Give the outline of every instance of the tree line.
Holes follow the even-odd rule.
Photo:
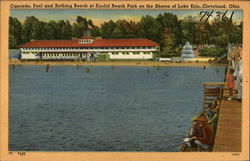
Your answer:
[[[160,44],[161,56],[175,56],[180,54],[182,47],[187,41],[193,44],[201,46],[204,45],[214,45],[219,49],[219,53],[213,55],[218,56],[226,52],[227,43],[242,44],[242,27],[243,23],[236,24],[231,21],[223,21],[201,22],[195,17],[190,16],[180,19],[175,15],[171,13],[163,13],[155,17],[149,16],[151,15],[142,16],[139,22],[129,21],[122,19],[115,21],[112,20],[105,22],[99,26],[93,24],[92,20],[78,15],[74,23],[72,24],[67,20],[62,20],[45,22],[38,19],[34,16],[28,16],[22,24],[17,18],[11,17],[9,19],[9,48],[17,48],[18,45],[28,42],[32,39],[39,40],[65,40],[70,39],[73,37],[80,38],[90,32],[92,37],[115,38],[148,38]]]

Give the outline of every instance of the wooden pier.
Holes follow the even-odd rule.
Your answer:
[[[217,128],[217,132],[215,138],[213,150],[215,152],[241,152],[242,130],[242,103],[236,100],[229,101],[225,98],[229,96],[229,92],[225,91],[223,97],[224,95],[224,99],[222,99],[220,110],[218,123]]]
[[[231,52],[228,56],[228,65],[226,77],[225,86],[223,94],[223,99],[222,99],[220,108],[219,117],[217,128],[217,132],[215,138],[213,149],[214,152],[241,152],[242,150],[242,103],[238,100],[233,99],[235,100],[227,101],[229,100],[225,99],[229,97],[229,91],[227,86],[228,84],[229,75],[229,71],[231,66],[231,60],[230,56],[235,56],[236,58],[235,64],[239,63],[238,62],[237,59],[240,55],[241,50],[237,48],[233,48]],[[234,97],[236,97],[236,93],[234,91]],[[235,66],[232,67],[235,68]]]

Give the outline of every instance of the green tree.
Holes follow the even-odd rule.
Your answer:
[[[11,32],[9,35],[9,48],[11,49],[16,48],[17,42],[16,38]]]
[[[118,20],[115,22],[115,26],[114,33],[115,37],[126,37],[128,35],[129,23],[128,21],[124,20]]]
[[[230,40],[228,40],[232,43],[237,44],[241,44],[242,42],[242,38],[243,40],[242,36],[243,32],[242,33],[243,26],[243,22],[239,22],[241,23],[239,25],[235,24],[234,25],[232,28],[232,33],[231,31]]]
[[[97,37],[101,36],[101,31],[99,27],[95,26],[93,26],[91,30],[91,34],[93,37]]]
[[[45,30],[47,31],[47,35],[49,40],[53,40],[57,38],[57,22],[53,20],[52,20],[48,22],[46,26],[45,24],[46,29]]]
[[[227,46],[230,42],[231,44],[230,40],[233,29],[233,23],[230,21],[213,21],[211,24],[211,31],[209,39],[210,37],[210,42],[211,44],[215,44],[217,46],[225,49],[225,51]]]
[[[107,22],[105,22],[101,25],[100,32],[101,30],[101,35],[105,38],[114,38],[114,31],[116,27],[116,24],[111,20]]]
[[[157,19],[151,16],[147,15],[145,16],[143,16],[140,21],[139,30],[139,36],[142,37],[148,38],[155,41],[159,43],[160,42],[160,38],[161,36],[159,30],[160,32],[160,24],[155,20]]]
[[[61,30],[61,39],[65,40],[66,39],[71,39],[72,35],[71,36],[72,31],[72,27],[68,20],[66,22],[62,23]]]
[[[77,22],[73,23],[72,30],[72,35],[75,37],[79,38],[87,34],[85,33],[88,31],[88,20],[87,19],[80,16],[77,16],[76,21]],[[93,22],[91,21],[89,21],[89,22]]]
[[[207,22],[197,22],[195,25],[195,39],[194,39],[195,41],[194,42],[195,44],[200,45],[209,44],[209,40],[210,32],[209,34],[210,28],[210,24]]]
[[[177,16],[171,13],[166,13],[162,14],[159,14],[156,19],[158,23],[156,24],[160,24],[160,28],[159,32],[161,32],[158,34],[162,34],[163,31],[164,33],[166,28],[170,29],[174,36],[175,42],[173,45],[176,47],[180,44],[181,44],[182,40],[182,36],[181,27],[180,21],[179,21]]]
[[[9,40],[9,44],[11,44],[10,46],[13,48],[17,47],[15,46],[21,44],[22,42],[21,35],[22,29],[22,25],[20,21],[16,18],[10,17],[9,20],[9,36],[10,34],[9,38],[10,36]]]
[[[196,34],[195,26],[196,22],[192,20],[186,20],[188,19],[184,20],[186,19],[182,20],[181,21],[181,29],[183,38],[181,42],[181,44],[185,44],[185,42],[191,42],[189,43],[194,44],[195,42],[195,34],[196,36],[195,32]]]
[[[37,40],[41,39],[42,31],[42,27],[41,23],[36,17],[32,16],[28,16],[25,20],[23,24],[22,32],[21,37],[23,42],[27,42],[31,40],[31,39],[35,39]]]
[[[175,54],[175,43],[176,41],[175,36],[173,32],[170,28],[166,27],[162,35],[162,42],[163,46],[162,55],[163,57],[168,56],[166,57],[170,56],[174,56]]]

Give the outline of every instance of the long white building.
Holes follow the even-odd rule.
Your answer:
[[[98,58],[98,55],[103,55],[107,57],[112,60],[118,59],[122,60],[137,59],[141,59],[145,60],[152,59],[154,53],[158,52],[159,44],[156,43],[148,39],[143,38],[133,39],[107,39],[95,38],[88,36],[89,37],[84,37],[77,39],[75,38],[71,40],[34,40],[26,43],[20,46],[21,54],[21,59],[24,60],[88,60]]]

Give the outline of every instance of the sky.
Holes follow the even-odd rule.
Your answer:
[[[17,18],[22,22],[26,19],[27,16],[34,16],[38,18],[40,20],[47,22],[51,20],[67,20],[71,23],[75,22],[77,16],[87,17],[85,18],[90,19],[93,21],[94,25],[100,26],[103,22],[111,20],[115,21],[119,19],[125,19],[129,21],[132,20],[138,22],[141,18],[142,16],[149,15],[155,17],[156,17],[161,13],[167,12],[172,13],[178,16],[179,19],[183,19],[184,17],[191,16],[199,16],[201,10],[137,10],[83,10],[79,10],[75,9],[67,10],[62,9],[52,10],[29,10],[24,10],[12,9],[11,12],[11,16]],[[241,10],[235,10],[235,12],[233,16],[233,21],[238,22],[242,21],[243,14]],[[230,16],[231,10],[228,13],[228,17]]]

